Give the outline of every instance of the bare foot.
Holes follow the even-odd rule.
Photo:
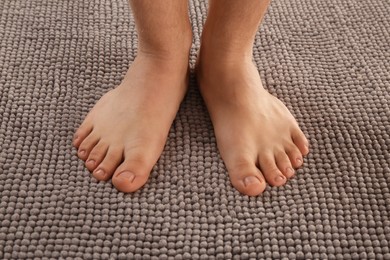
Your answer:
[[[139,55],[132,64],[121,84],[104,95],[87,115],[84,121],[76,132],[73,143],[78,150],[78,156],[86,162],[86,166],[93,174],[96,179],[103,181],[109,180],[112,176],[112,183],[119,190],[125,192],[133,192],[137,190],[147,182],[151,170],[158,159],[164,147],[169,130],[187,88],[187,82],[188,60],[168,59],[151,55]]]
[[[197,65],[197,77],[201,92],[210,114],[213,123],[219,150],[227,168],[232,185],[239,191],[247,195],[254,196],[261,194],[266,187],[266,182],[273,186],[281,186],[295,174],[294,168],[300,167],[303,162],[303,156],[309,152],[307,139],[299,127],[295,119],[283,103],[264,89],[257,69],[249,58],[235,58],[223,59],[216,57],[201,55]]]

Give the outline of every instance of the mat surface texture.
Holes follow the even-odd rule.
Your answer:
[[[136,193],[126,194],[117,191],[110,182],[97,182],[78,158],[71,143],[73,134],[87,113],[104,93],[118,85],[136,55],[137,39],[134,21],[126,0],[43,1],[1,0],[0,8],[0,259],[301,259],[390,259],[390,120],[390,2],[386,0],[332,0],[328,1],[306,0],[273,0],[256,37],[253,57],[266,88],[284,102],[297,119],[311,144],[311,152],[295,177],[282,187],[267,187],[263,195],[256,197],[243,196],[232,187],[217,148],[210,119],[192,75],[189,91],[172,126],[165,148],[146,185]],[[190,63],[193,68],[199,48],[200,35],[206,16],[207,2],[191,0],[189,8],[194,34]]]

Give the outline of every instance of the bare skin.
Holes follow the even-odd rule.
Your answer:
[[[282,102],[267,92],[263,87],[257,70],[251,60],[245,60],[241,59],[218,62],[218,66],[213,66],[213,63],[202,63],[208,58],[200,59],[198,66],[198,80],[201,92],[210,114],[213,124],[219,150],[227,168],[232,185],[243,194],[254,196],[261,194],[266,187],[266,183],[275,186],[284,185],[289,178],[293,177],[295,173],[294,168],[300,167],[303,162],[303,155],[308,154],[308,143],[294,118]]]
[[[139,45],[138,54],[120,85],[103,96],[88,114],[81,125],[76,131],[73,143],[78,150],[78,157],[86,162],[86,166],[97,180],[106,181],[112,178],[113,185],[119,190],[125,192],[135,192],[147,182],[151,170],[161,154],[165,144],[168,133],[186,91],[188,83],[188,58],[191,41],[190,23],[181,18],[187,14],[187,2],[179,0],[171,1],[167,3],[144,0],[133,0],[132,5],[137,23],[137,29],[139,33]],[[141,15],[149,12],[153,15]],[[166,28],[163,33],[160,28]],[[175,22],[182,19],[182,23]]]
[[[202,36],[202,45],[197,65],[197,77],[201,92],[210,114],[213,123],[219,150],[228,170],[232,185],[243,194],[254,196],[261,194],[266,187],[266,183],[275,186],[281,186],[295,174],[294,168],[300,167],[303,162],[303,156],[309,152],[307,140],[294,118],[283,103],[264,89],[258,72],[252,60],[252,47],[256,32],[271,0],[251,1],[240,1],[228,0],[224,1],[210,0],[209,13]]]
[[[245,1],[227,0],[210,0],[209,13],[202,36],[202,44],[196,67],[198,83],[212,120],[219,150],[227,168],[232,185],[241,193],[251,196],[257,196],[263,192],[267,183],[273,186],[281,186],[295,174],[294,170],[303,164],[303,156],[309,152],[307,140],[294,118],[283,103],[264,89],[258,72],[252,61],[252,47],[255,34],[269,4],[269,0],[249,0]],[[131,3],[136,19],[140,42],[138,55],[120,86],[103,96],[88,115],[76,133],[74,144],[79,150],[78,156],[86,162],[86,166],[98,180],[106,180],[110,178],[117,189],[124,192],[134,192],[145,184],[153,166],[162,152],[169,129],[187,87],[188,56],[191,39],[191,32],[188,20],[186,1],[178,0],[164,1],[142,0],[133,0]],[[99,169],[104,169],[105,176],[99,175]]]

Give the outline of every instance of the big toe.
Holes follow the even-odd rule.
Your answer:
[[[124,162],[117,170],[114,174],[112,178],[112,183],[119,191],[127,193],[134,192],[140,189],[147,181],[150,174],[150,170],[143,167],[142,171],[137,167],[132,166],[129,162]]]
[[[255,165],[251,166],[243,166],[229,171],[229,174],[232,185],[240,192],[246,195],[251,196],[257,196],[263,193],[266,187],[266,184],[264,178],[260,172]]]

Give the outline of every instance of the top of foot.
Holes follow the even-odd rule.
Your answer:
[[[120,85],[103,96],[88,114],[75,133],[74,146],[78,148],[78,156],[86,162],[86,166],[93,174],[96,179],[104,181],[112,178],[113,185],[119,190],[125,192],[134,192],[145,184],[152,168],[158,159],[163,149],[170,127],[185,93],[187,86],[187,63],[177,61],[147,58],[138,56],[131,66],[124,79]]]
[[[260,195],[266,187],[266,182],[272,186],[280,186],[285,184],[287,180],[295,175],[295,169],[303,165],[303,156],[308,154],[308,142],[293,116],[282,102],[270,94],[263,88],[261,80],[255,65],[250,61],[238,59],[234,62],[225,62],[221,60],[210,60],[206,58],[197,63],[197,76],[201,92],[211,116],[219,150],[227,168],[233,186],[242,193],[251,196]]]

